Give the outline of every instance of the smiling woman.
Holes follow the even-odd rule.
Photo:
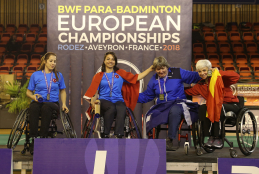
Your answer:
[[[164,57],[161,56],[154,59],[153,66],[156,72],[156,73],[150,80],[148,84],[147,88],[144,92],[139,94],[138,103],[146,103],[155,99],[157,105],[162,104],[168,108],[166,110],[164,106],[160,111],[158,107],[159,112],[163,113],[162,118],[158,120],[153,122],[153,117],[150,119],[152,123],[152,128],[158,126],[156,125],[162,124],[166,122],[160,120],[167,120],[169,127],[168,132],[167,147],[166,145],[167,150],[173,150],[172,143],[172,139],[176,138],[177,129],[181,119],[181,115],[184,115],[182,106],[178,104],[179,101],[174,104],[170,102],[182,99],[186,99],[184,92],[184,88],[183,83],[196,83],[200,78],[197,72],[186,71],[186,70],[179,68],[170,68],[169,65]],[[185,101],[180,101],[183,102]],[[157,107],[152,107],[155,108]]]
[[[235,72],[218,70],[217,68],[210,68],[213,66],[209,60],[204,59],[200,60],[196,63],[196,69],[202,79],[195,85],[192,88],[184,90],[186,94],[195,96],[196,95],[200,95],[206,100],[206,104],[201,105],[199,108],[199,118],[202,122],[203,126],[202,128],[204,132],[204,136],[209,136],[208,142],[204,144],[206,147],[221,148],[223,147],[223,143],[224,135],[221,129],[222,126],[223,128],[223,124],[225,117],[224,111],[226,114],[229,110],[237,114],[239,109],[240,109],[238,105],[239,99],[235,96],[233,94],[230,86],[238,81],[240,76]],[[210,76],[209,72],[210,70],[214,73],[219,75],[217,78],[222,81],[216,81],[215,85],[210,85],[214,82],[215,75]],[[211,114],[209,108],[213,108],[215,115]],[[213,103],[210,97],[213,95],[213,99],[217,105]],[[215,94],[211,90],[217,91]],[[213,117],[210,116],[213,115]]]
[[[51,119],[52,114],[54,110],[59,112],[59,91],[61,95],[62,108],[67,114],[69,110],[66,105],[66,93],[65,88],[66,88],[64,80],[62,74],[56,70],[56,54],[51,52],[47,52],[41,59],[41,64],[38,71],[34,72],[31,77],[29,83],[26,94],[32,101],[30,105],[29,110],[30,129],[29,136],[33,138],[33,143],[35,138],[39,135],[43,138],[48,137],[48,131]],[[40,114],[41,116],[41,126],[39,134],[38,132],[38,125]],[[31,153],[33,153],[33,144],[32,146]]]
[[[109,138],[110,131],[114,118],[116,118],[115,123],[115,134],[117,138],[122,138],[124,135],[124,127],[126,111],[126,106],[134,110],[135,106],[137,102],[139,91],[139,80],[145,77],[148,73],[152,71],[152,66],[145,71],[139,74],[134,75],[131,73],[121,69],[117,68],[117,58],[114,52],[107,52],[104,56],[104,58],[101,69],[101,72],[97,73],[93,78],[91,85],[86,92],[83,98],[88,102],[92,104],[91,108],[95,108],[95,103],[90,101],[99,94],[99,99],[101,103],[101,112],[103,116],[104,120],[104,131],[101,136],[104,138]]]

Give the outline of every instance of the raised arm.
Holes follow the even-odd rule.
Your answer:
[[[147,88],[144,92],[139,94],[138,101],[138,103],[146,103],[153,100],[156,96],[155,92],[153,88],[153,82],[152,78],[154,78],[154,75],[149,82],[147,86]]]
[[[138,79],[136,80],[141,80],[142,79],[146,76],[152,71],[153,71],[153,65],[150,66],[150,67],[143,72],[138,75]]]
[[[183,70],[185,69],[180,69],[180,72],[182,79],[183,82],[188,84],[195,83],[196,83],[201,79],[198,73],[198,72]]]
[[[235,72],[227,71],[225,71],[219,70],[220,75],[221,74],[223,82],[225,87],[228,87],[233,84],[237,83],[240,77],[240,75]]]

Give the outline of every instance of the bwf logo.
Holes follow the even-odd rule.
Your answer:
[[[232,166],[232,168],[231,173],[234,174],[258,174],[259,172],[259,168],[254,166]]]

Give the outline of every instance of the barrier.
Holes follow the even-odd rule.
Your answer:
[[[105,173],[114,174],[118,174],[122,173],[129,174],[135,173],[142,174],[150,173],[149,174],[166,174],[166,160],[165,139],[155,139],[157,140],[149,139],[36,139],[35,143],[33,165],[33,173],[41,174],[45,173],[66,174],[70,173],[85,174],[87,173],[92,174],[101,174]]]

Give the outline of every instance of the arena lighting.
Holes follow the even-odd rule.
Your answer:
[[[139,69],[132,63],[126,60],[120,59],[118,59],[118,63],[120,63],[125,64],[129,66],[138,74],[140,74],[141,73]],[[140,81],[140,84],[139,93],[142,93],[144,86],[144,80],[142,79],[138,81]],[[101,66],[97,71],[96,73],[101,72]]]

